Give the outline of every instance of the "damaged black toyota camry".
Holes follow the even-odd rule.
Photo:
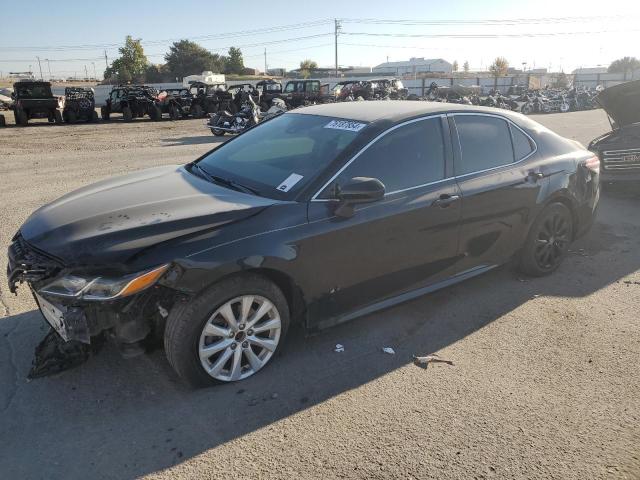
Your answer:
[[[516,258],[522,271],[538,276],[551,273],[559,266],[571,242],[592,225],[599,198],[599,159],[575,142],[563,138],[519,114],[485,108],[437,103],[388,101],[328,104],[299,109],[264,122],[187,165],[160,167],[100,182],[71,193],[32,213],[9,246],[9,287],[14,292],[21,282],[27,283],[44,317],[63,341],[91,343],[101,336],[113,339],[125,355],[141,352],[143,342],[152,336],[163,338],[168,361],[180,376],[193,385],[242,380],[261,370],[281,347],[289,326],[296,321],[311,330],[326,327],[381,309],[469,278]]]

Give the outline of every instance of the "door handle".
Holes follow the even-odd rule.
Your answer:
[[[450,206],[452,204],[460,199],[461,198],[457,195],[443,194],[433,202],[433,206],[436,206],[440,208],[446,208]]]
[[[544,174],[541,172],[534,171],[530,171],[527,176],[526,179],[528,181],[534,182],[534,183],[543,178],[544,178]]]

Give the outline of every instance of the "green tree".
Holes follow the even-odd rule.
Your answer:
[[[468,73],[470,69],[469,62],[467,61],[465,61],[463,65],[463,69],[465,73]]]
[[[612,62],[608,68],[608,73],[624,73],[624,79],[627,80],[627,74],[636,70],[640,69],[640,61],[635,57],[623,57]]]
[[[242,75],[244,71],[244,66],[242,54],[240,48],[230,47],[228,52],[228,56],[225,63],[225,73]]]
[[[167,69],[166,65],[158,64],[148,64],[145,75],[145,81],[151,83],[155,83],[172,82],[177,80]]]
[[[452,70],[453,72],[457,72],[459,68],[459,66],[457,60],[454,60],[453,64],[452,65]]]
[[[196,43],[186,40],[182,40],[174,43],[170,48],[169,52],[165,55],[166,67],[171,76],[180,78],[194,74],[199,74],[204,71],[212,71],[218,73],[225,71],[225,57],[212,53]]]
[[[121,83],[136,82],[143,82],[145,78],[148,62],[141,44],[141,39],[134,39],[129,34],[125,40],[124,46],[119,48],[120,57],[114,60],[111,65],[105,71],[104,78],[115,80]]]
[[[300,62],[300,73],[303,78],[309,78],[313,70],[317,69],[317,64],[314,60],[306,59]]]

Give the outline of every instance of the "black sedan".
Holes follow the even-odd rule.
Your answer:
[[[592,225],[599,198],[599,159],[575,142],[559,136],[518,113],[438,103],[389,101],[341,103],[308,107],[272,118],[187,165],[160,167],[97,183],[69,194],[34,212],[15,236],[9,250],[9,286],[12,291],[27,281],[46,320],[64,340],[88,343],[105,331],[127,354],[135,353],[146,338],[162,335],[168,360],[182,378],[194,385],[245,379],[265,366],[282,345],[289,326],[298,321],[310,330],[330,326],[473,277],[515,258],[524,272],[538,276],[549,274],[559,266],[571,242]]]

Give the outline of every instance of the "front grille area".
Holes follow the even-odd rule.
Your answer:
[[[640,148],[633,148],[631,149],[609,150],[604,151],[602,156],[603,166],[604,170],[611,171],[640,171]]]
[[[27,243],[19,233],[14,238],[8,250],[8,264],[7,271],[10,291],[14,293],[17,284],[25,281],[30,283],[37,282],[54,275],[62,269],[63,265],[59,260],[35,248]]]

